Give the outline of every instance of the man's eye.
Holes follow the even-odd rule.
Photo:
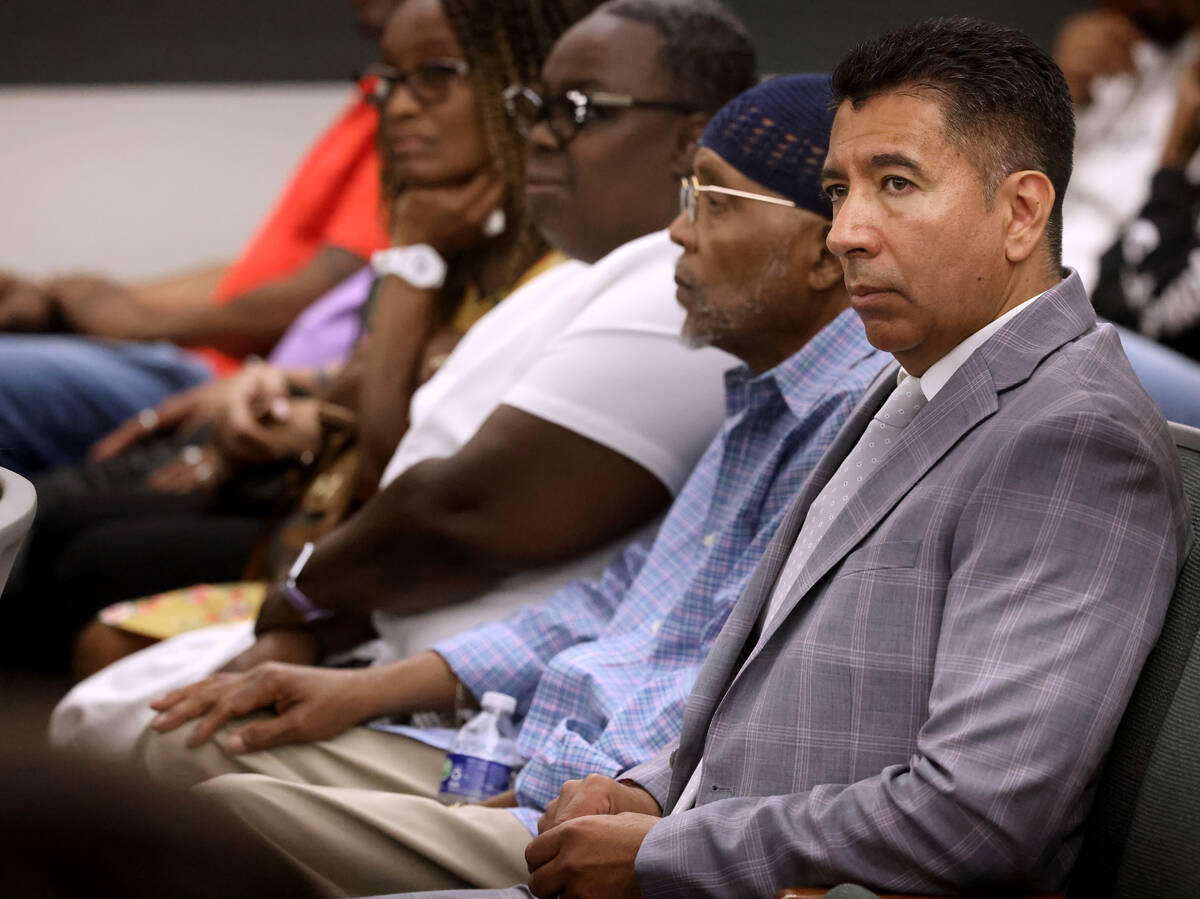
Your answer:
[[[825,194],[831,201],[835,202],[843,198],[846,194],[846,186],[839,184],[830,184],[823,188]]]
[[[884,187],[893,192],[902,192],[911,186],[911,182],[903,177],[897,176],[888,176],[883,179]]]
[[[587,111],[589,120],[605,121],[613,118],[619,110],[613,107],[593,104],[588,104]]]
[[[582,117],[578,107],[569,100],[563,97],[559,97],[548,100],[546,106],[549,118],[553,121],[576,122]]]

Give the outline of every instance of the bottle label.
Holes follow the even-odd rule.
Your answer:
[[[509,789],[512,781],[512,768],[501,763],[472,756],[450,753],[447,757],[443,770],[443,775],[439,790],[442,794],[452,794],[475,800],[481,800],[503,792]]]

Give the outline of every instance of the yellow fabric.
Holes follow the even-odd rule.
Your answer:
[[[196,628],[217,624],[255,619],[269,585],[260,581],[225,584],[203,584],[169,591],[141,599],[117,603],[102,610],[99,615],[101,622],[112,627],[158,639],[166,639]]]
[[[544,272],[567,260],[567,256],[559,251],[551,250],[536,261],[524,272],[511,289],[500,294],[493,294],[482,298],[474,285],[469,286],[467,291],[455,314],[451,328],[460,333],[465,333],[511,291],[518,289]]]

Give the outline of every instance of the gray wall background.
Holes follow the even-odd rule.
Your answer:
[[[0,84],[31,84],[327,81],[341,79],[371,57],[372,47],[353,32],[351,11],[339,0],[19,0],[0,0]],[[1059,21],[1068,13],[1089,4],[1081,0],[910,0],[888,3],[877,0],[728,0],[743,18],[760,46],[765,72],[828,69],[857,41],[919,17],[937,14],[977,15],[1019,26],[1048,49]]]
[[[92,271],[129,279],[150,278],[232,257],[269,208],[302,152],[351,96],[348,73],[374,57],[374,47],[356,36],[351,9],[341,0],[0,0],[0,209],[0,268],[35,277],[74,271]],[[923,15],[959,13],[983,16],[1017,25],[1048,48],[1061,19],[1086,0],[904,0],[890,3],[867,0],[728,0],[744,19],[761,49],[763,71],[828,70],[853,43]]]

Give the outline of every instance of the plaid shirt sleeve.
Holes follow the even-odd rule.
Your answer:
[[[693,664],[674,668],[648,678],[637,690],[619,717],[597,734],[583,721],[566,718],[560,721],[519,774],[515,785],[519,804],[526,807],[545,808],[559,793],[564,782],[594,774],[615,776],[637,762],[655,755],[667,744],[674,744],[683,711],[700,665],[699,660]]]
[[[517,714],[524,716],[548,662],[562,650],[582,642],[595,639],[610,619],[644,564],[649,550],[648,541],[636,541],[611,563],[598,580],[572,582],[560,589],[545,602],[523,608],[504,621],[478,627],[439,643],[432,648],[441,655],[467,689],[477,697],[490,690],[506,693],[518,699]]]

